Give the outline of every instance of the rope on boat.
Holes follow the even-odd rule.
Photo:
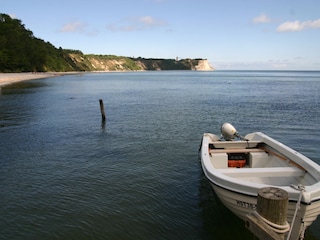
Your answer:
[[[306,227],[304,225],[304,223],[301,231],[300,238],[301,240],[304,239],[305,231],[306,231]]]
[[[300,210],[301,206],[301,202],[303,194],[303,193],[305,190],[305,186],[301,185],[302,184],[297,185],[293,185],[292,183],[291,187],[299,191],[300,191],[299,199],[298,200],[296,206],[295,212],[292,220],[291,227],[289,233],[287,237],[287,240],[289,240],[291,236],[292,231],[295,220],[295,219],[297,215],[298,210]],[[300,235],[300,239],[303,239],[304,235],[304,231],[302,231],[303,233],[303,235]]]
[[[262,216],[256,211],[254,211],[253,214],[255,214],[257,218],[261,220],[267,224],[273,231],[280,234],[288,232],[290,230],[290,226],[288,222],[287,222],[283,225],[276,224],[268,220]]]

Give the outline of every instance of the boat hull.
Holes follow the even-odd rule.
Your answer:
[[[304,156],[271,138],[261,133],[253,133],[247,135],[249,140],[240,142],[224,141],[220,141],[218,136],[213,134],[204,134],[201,147],[201,163],[204,174],[209,181],[216,194],[223,204],[232,212],[241,219],[245,220],[247,215],[255,211],[257,203],[257,195],[259,190],[266,187],[274,187],[283,189],[288,193],[289,199],[287,213],[287,221],[291,224],[293,229],[297,229],[296,235],[303,233],[305,229],[315,221],[320,213],[320,166]],[[249,158],[249,165],[242,168],[229,168],[228,162],[227,153],[242,152],[252,151],[251,157],[255,155],[260,157],[255,159]],[[262,151],[270,151],[262,153],[266,159],[264,159],[257,153]],[[266,166],[261,165],[262,160],[266,162]]]
[[[257,202],[257,196],[253,196],[247,195],[237,192],[231,191],[222,187],[220,187],[212,183],[210,183],[213,189],[220,200],[231,212],[243,220],[246,220],[246,216],[251,213],[252,213],[256,210]],[[313,221],[315,221],[320,213],[320,201],[316,201],[308,205],[300,204],[299,212],[298,212],[304,223],[304,227],[307,227],[311,225]],[[291,224],[297,205],[297,201],[291,201],[288,203],[287,216],[287,220],[289,224]]]

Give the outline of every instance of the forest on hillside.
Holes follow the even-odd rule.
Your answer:
[[[21,20],[11,18],[8,14],[0,14],[0,72],[26,72],[65,71],[78,71],[85,70],[80,68],[70,59],[69,54],[70,50],[65,50],[61,48],[57,49],[50,43],[35,37],[32,31],[25,28],[24,24],[22,24]]]

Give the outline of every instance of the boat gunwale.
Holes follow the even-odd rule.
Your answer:
[[[225,190],[242,195],[256,198],[258,196],[258,192],[255,194],[253,194],[245,193],[241,191],[237,191],[232,188],[228,188],[224,186],[217,183],[216,183],[209,178],[207,176],[207,180],[212,184]],[[320,197],[315,199],[314,199],[309,202],[301,201],[301,204],[306,205],[311,205],[312,203],[320,201]],[[298,202],[298,200],[289,198],[291,199],[288,199],[289,202],[296,203]],[[266,184],[265,186],[267,186]]]
[[[289,199],[290,202],[297,202],[298,196],[301,192],[295,189],[294,189],[288,185],[282,186],[267,184],[246,181],[238,178],[228,176],[222,173],[211,164],[210,157],[210,153],[209,144],[215,142],[209,134],[204,134],[202,139],[201,154],[201,164],[207,179],[213,184],[224,189],[240,194],[253,197],[257,197],[257,192],[255,193],[252,191],[258,189],[268,186],[272,186],[281,188],[287,191],[291,197]],[[308,201],[303,199],[302,202],[305,205],[309,205],[315,202],[320,201],[320,182],[315,182],[314,184],[306,186],[306,190],[304,194],[305,198],[310,200]],[[300,153],[298,157],[304,156],[303,160],[307,159],[308,160],[315,164],[313,161],[301,154]],[[288,149],[292,151],[296,154],[296,151],[280,143],[282,148],[284,146]],[[262,133],[259,132],[251,134],[258,134],[258,136],[262,137],[266,136]],[[273,140],[277,143],[277,141],[267,136],[271,141]],[[267,142],[261,141],[263,143],[270,146]],[[309,196],[313,193],[316,195],[313,197]],[[314,177],[310,172],[307,173]],[[235,189],[243,189],[238,191]],[[203,159],[207,157],[207,160]],[[307,165],[310,162],[306,162]],[[229,183],[230,187],[227,187]],[[209,138],[212,140],[210,142]],[[317,165],[319,169],[320,167]]]

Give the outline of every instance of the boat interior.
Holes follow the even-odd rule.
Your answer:
[[[292,184],[296,185],[301,184],[305,186],[312,185],[318,181],[304,168],[285,156],[266,145],[265,143],[257,141],[215,141],[209,144],[209,154],[211,163],[216,170],[229,177],[236,178],[240,180],[279,186],[287,186]]]

